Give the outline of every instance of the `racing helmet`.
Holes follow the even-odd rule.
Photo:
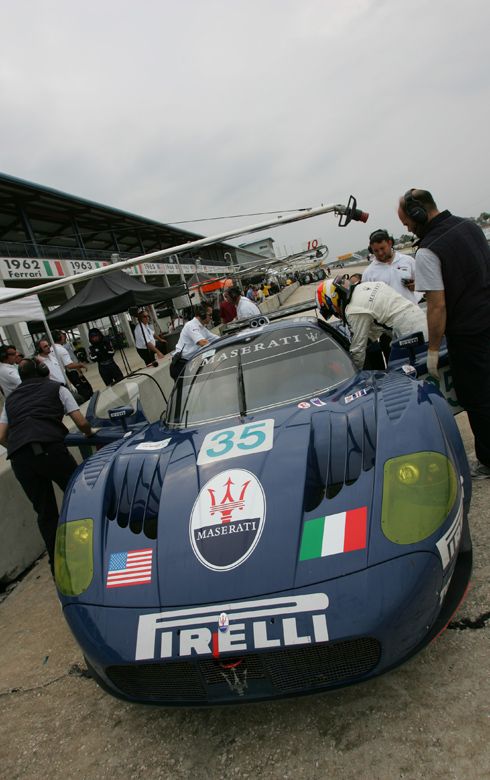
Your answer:
[[[333,286],[333,281],[329,279],[325,279],[318,285],[316,293],[317,304],[323,317],[328,320],[332,316],[337,315],[338,296],[336,289]]]

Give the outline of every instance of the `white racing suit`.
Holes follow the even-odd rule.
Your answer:
[[[345,315],[352,334],[350,354],[357,368],[362,369],[365,358],[368,339],[375,340],[384,332],[390,333],[395,340],[419,331],[423,332],[424,340],[428,340],[428,330],[426,313],[415,304],[409,301],[384,282],[362,282],[354,287],[351,299],[345,310]]]

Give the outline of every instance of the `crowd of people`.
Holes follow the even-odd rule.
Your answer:
[[[80,404],[92,397],[93,389],[85,376],[87,365],[78,358],[64,331],[53,330],[51,343],[47,336],[37,340],[34,356],[26,358],[13,344],[0,345],[0,388],[4,402],[0,417],[0,444],[4,446],[15,476],[36,513],[38,527],[47,549],[50,568],[54,574],[54,551],[59,512],[54,489],[55,484],[64,491],[77,465],[64,440],[68,430],[62,420],[67,414],[87,438],[93,434],[90,424],[80,410]],[[89,330],[89,359],[97,364],[100,375],[106,386],[114,384],[124,378],[122,372],[114,359],[115,350],[110,339],[96,327]]]
[[[64,415],[70,416],[81,432],[90,437],[93,432],[89,423],[80,410],[80,405],[92,397],[94,389],[86,377],[87,363],[78,357],[65,331],[53,330],[51,339],[45,335],[36,342],[34,356],[27,358],[12,344],[0,345],[0,389],[4,402],[0,417],[0,444],[4,445],[14,473],[36,512],[39,529],[45,543],[52,572],[54,564],[54,550],[58,511],[53,485],[57,484],[64,491],[77,464],[64,443],[67,430],[63,422]],[[225,290],[219,309],[205,301],[186,312],[188,318],[174,313],[168,332],[179,334],[170,370],[175,378],[195,352],[219,337],[209,329],[215,324],[260,314],[259,303],[281,289],[278,281],[265,281],[259,285],[249,285],[243,295],[240,287],[232,286]],[[133,332],[136,351],[146,366],[153,366],[169,351],[166,337],[153,322],[149,310],[142,307],[137,313]],[[96,326],[88,330],[88,360],[96,364],[101,378],[106,386],[114,385],[124,378],[116,359],[113,341]]]
[[[476,460],[470,467],[473,479],[490,479],[490,247],[482,230],[473,220],[455,216],[448,210],[440,211],[431,193],[426,190],[411,188],[398,200],[398,216],[402,224],[416,236],[416,256],[403,255],[394,250],[393,239],[386,230],[376,230],[369,236],[369,250],[373,257],[371,265],[362,275],[339,276],[321,283],[317,291],[318,305],[324,317],[339,316],[348,324],[352,336],[350,350],[355,365],[361,369],[365,364],[369,342],[381,341],[384,332],[397,339],[420,331],[428,345],[427,373],[439,382],[439,354],[444,338],[446,343],[453,384],[460,405],[466,410],[474,437]]]

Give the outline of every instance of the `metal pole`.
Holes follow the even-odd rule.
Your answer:
[[[332,204],[314,209],[310,209],[245,227],[224,232],[219,234],[154,252],[77,274],[73,276],[64,277],[47,283],[28,288],[25,292],[15,293],[2,299],[2,303],[19,299],[40,292],[45,292],[71,283],[75,280],[79,282],[120,269],[128,268],[139,263],[176,254],[221,242],[227,239],[235,238],[245,234],[255,233],[270,228],[308,219],[332,212],[342,215],[346,214],[348,207],[340,204]]]
[[[181,281],[185,284],[186,284],[186,280],[184,272],[183,272],[178,254],[175,255],[175,256],[179,271],[181,279]]]

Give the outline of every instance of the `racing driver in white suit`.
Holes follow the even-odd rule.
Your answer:
[[[348,323],[352,336],[350,350],[351,357],[359,371],[363,368],[368,340],[376,341],[383,332],[389,332],[393,339],[398,339],[416,332],[422,332],[425,342],[428,338],[427,314],[416,304],[409,301],[384,282],[359,282],[360,275],[356,274],[349,280],[338,276],[333,280],[324,280],[317,289],[317,298],[320,310],[325,319],[335,315]]]

